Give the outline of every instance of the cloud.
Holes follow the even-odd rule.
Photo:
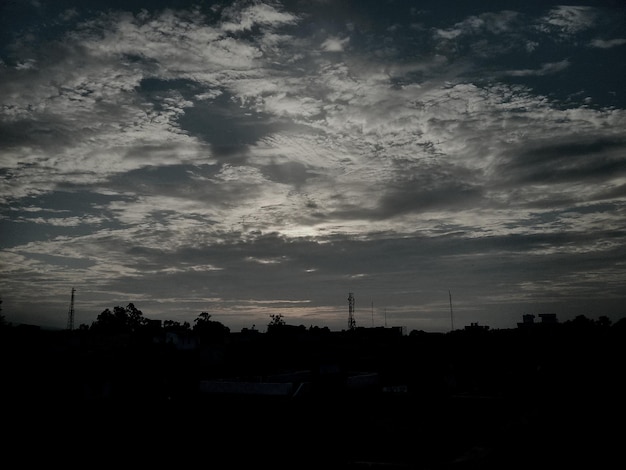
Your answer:
[[[269,27],[274,27],[295,24],[298,20],[298,16],[288,12],[277,10],[274,6],[259,2],[254,2],[252,5],[242,8],[243,2],[235,2],[234,5],[225,8],[222,15],[223,19],[221,25],[221,29],[227,32],[238,32],[252,29],[254,26]]]
[[[556,30],[561,36],[566,37],[591,28],[595,23],[599,14],[596,8],[585,6],[560,5],[551,9],[548,14],[541,19],[539,25],[540,29],[547,31]]]
[[[593,39],[589,44],[590,47],[605,49],[621,46],[626,44],[626,39],[622,38],[616,38],[614,39],[605,40],[603,39]]]
[[[209,309],[235,328],[263,322],[276,307],[295,318],[342,326],[347,288],[387,306],[394,319],[447,327],[436,315],[446,311],[450,285],[459,299],[466,295],[466,312],[501,310],[504,294],[524,306],[570,283],[588,294],[596,282],[607,282],[606,292],[618,296],[610,280],[623,273],[624,134],[626,114],[622,108],[561,101],[533,85],[563,72],[576,73],[579,55],[558,45],[565,35],[573,40],[600,19],[601,10],[556,7],[541,19],[514,11],[474,14],[452,24],[443,17],[430,27],[410,28],[396,17],[378,28],[365,14],[346,25],[343,17],[331,28],[322,14],[290,12],[276,3],[231,3],[225,8],[130,12],[111,11],[87,18],[73,14],[70,28],[53,40],[21,38],[0,66],[0,132],[3,251],[3,285],[26,303],[28,288],[47,301],[63,297],[69,285],[81,284],[95,312],[125,298],[139,299],[160,316],[189,315]],[[620,40],[589,43],[590,31],[584,42],[610,55]]]
[[[558,62],[555,62],[542,64],[539,69],[535,69],[513,70],[504,73],[511,76],[519,77],[530,76],[540,76],[552,74],[562,71],[570,66],[570,61],[566,59]]]
[[[349,43],[350,39],[349,37],[343,38],[333,37],[329,37],[322,43],[321,48],[323,51],[332,52],[340,52],[344,51],[345,47]]]
[[[208,89],[208,95],[198,89],[193,96],[202,96],[203,100],[195,102],[167,87],[147,96],[143,105],[139,96],[133,100],[150,111],[146,114],[133,116],[138,136],[126,131],[125,142],[108,149],[105,167],[84,166],[101,178],[108,172],[128,172],[145,164],[198,163],[215,161],[215,157],[230,148],[224,155],[237,151],[244,162],[253,163],[268,177],[280,178],[280,173],[263,169],[265,165],[275,165],[276,158],[295,158],[293,142],[298,142],[298,149],[310,149],[302,158],[318,178],[300,178],[300,184],[318,184],[320,174],[330,175],[315,168],[328,168],[329,160],[344,172],[351,165],[350,174],[378,187],[394,182],[396,169],[401,161],[405,166],[419,154],[428,159],[439,153],[453,155],[458,151],[451,146],[453,132],[460,136],[476,131],[472,115],[504,112],[496,102],[488,104],[482,90],[469,87],[437,88],[438,84],[393,88],[389,74],[341,63],[321,63],[310,78],[304,80],[276,73],[246,60],[245,68],[254,67],[256,78],[221,75],[208,82],[206,73],[190,73],[204,56],[186,58],[183,68],[178,59],[189,51],[200,50],[192,44],[202,38],[221,45],[223,40],[219,29],[204,25],[196,18],[168,11],[158,16],[116,16],[116,27],[102,39],[83,34],[86,49],[99,57],[112,51],[122,57],[141,57],[132,68],[134,72],[112,97],[127,98],[129,90],[145,89],[146,78],[136,78],[150,72],[147,59],[155,60],[166,70],[179,70],[181,75]],[[494,32],[505,32],[516,15],[504,12],[468,19],[461,24],[466,31],[485,29]],[[543,75],[564,69],[569,62],[543,63],[542,68],[512,71],[513,76]],[[368,174],[356,164],[355,153],[378,155],[379,171]],[[236,39],[226,38],[234,46],[223,50],[237,57],[249,57],[245,51],[256,49],[250,42],[240,47]],[[308,133],[290,135],[290,121],[309,127]],[[169,37],[177,37],[183,52],[174,53],[165,43]],[[212,52],[202,66],[224,65],[219,55]],[[269,143],[273,156],[266,164],[261,142]],[[270,24],[271,14],[263,21],[262,11],[243,17],[258,18],[259,24]],[[147,143],[147,136],[167,136],[168,143]],[[395,68],[395,79],[415,70]],[[260,121],[245,111],[251,107],[265,121]],[[179,153],[185,140],[189,148],[188,157]],[[335,142],[333,151],[344,157],[331,156],[328,151],[330,142]],[[131,45],[130,38],[142,37],[138,47]],[[243,106],[238,108],[228,97],[240,100]],[[104,163],[104,159],[96,153],[91,160]],[[487,133],[489,120],[481,125],[486,127],[478,132]],[[100,137],[114,142],[109,132]],[[211,145],[209,152],[197,138]],[[230,95],[225,94],[216,87],[230,89]],[[186,21],[185,31],[181,32],[178,25]],[[68,108],[57,114],[72,115]],[[438,62],[432,65],[433,72],[442,65]],[[120,114],[111,116],[111,120],[120,121]],[[184,133],[190,131],[197,139],[191,139]],[[252,189],[243,178],[241,186]],[[312,155],[324,156],[316,163]],[[157,159],[159,154],[163,155],[162,163]],[[172,135],[178,142],[171,144]],[[315,207],[324,206],[318,200]]]
[[[504,10],[496,13],[490,12],[468,17],[462,21],[455,24],[453,27],[444,29],[436,29],[435,34],[440,37],[446,39],[455,39],[465,35],[472,35],[485,33],[485,32],[497,35],[509,32],[514,27],[516,26],[521,14],[514,11]]]

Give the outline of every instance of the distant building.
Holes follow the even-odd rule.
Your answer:
[[[478,322],[473,322],[468,326],[464,326],[465,331],[485,331],[489,330],[490,327],[485,325],[479,325]]]
[[[531,328],[535,327],[539,325],[553,325],[558,323],[557,317],[555,313],[542,313],[538,315],[541,320],[539,324],[535,322],[535,315],[529,314],[524,314],[522,318],[522,322],[517,323],[518,328]]]
[[[196,335],[191,332],[187,331],[181,329],[177,331],[173,330],[169,330],[165,332],[165,343],[172,345],[175,349],[182,350],[193,350],[199,348],[199,341]]]
[[[535,315],[529,314],[524,314],[522,318],[522,323],[518,322],[517,324],[518,328],[527,328],[531,327],[535,324],[534,319],[535,319]]]
[[[558,323],[557,317],[555,313],[545,313],[541,314],[538,315],[541,319],[541,323],[544,324],[554,324]]]

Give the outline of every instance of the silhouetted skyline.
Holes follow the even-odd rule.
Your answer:
[[[201,458],[209,464],[278,465],[282,468],[458,468],[487,469],[572,466],[583,464],[591,468],[608,468],[620,459],[621,437],[615,426],[624,420],[623,379],[626,318],[614,324],[581,317],[560,324],[553,315],[543,315],[538,323],[527,315],[516,329],[489,330],[476,325],[444,334],[413,331],[407,336],[392,328],[361,328],[333,333],[326,329],[289,327],[274,316],[274,327],[264,334],[249,330],[231,334],[204,314],[191,330],[136,321],[142,316],[130,305],[125,312],[115,311],[117,319],[127,315],[126,322],[118,323],[103,315],[93,328],[70,331],[51,331],[20,326],[0,325],[0,351],[7,359],[1,373],[0,402],[11,411],[4,422],[6,455],[29,459],[35,449],[47,458],[69,441],[82,466],[85,454],[112,461],[135,459],[144,462]],[[67,432],[59,432],[58,423],[62,422]]]
[[[399,326],[411,330],[448,332],[452,318],[459,328],[474,323],[512,329],[524,314],[556,313],[562,322],[580,315],[618,320],[625,312],[626,246],[624,233],[626,117],[625,79],[626,6],[616,1],[561,3],[540,1],[473,2],[296,0],[223,2],[146,1],[42,2],[2,2],[0,13],[0,289],[6,321],[63,329],[75,287],[74,324],[91,324],[103,309],[134,302],[149,318],[192,322],[202,310],[234,331],[266,324],[272,314],[281,314],[289,324],[345,329],[348,322],[347,293],[354,292],[356,326]]]

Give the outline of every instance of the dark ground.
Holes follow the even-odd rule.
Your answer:
[[[624,420],[624,332],[616,327],[579,331],[564,328],[530,332],[507,330],[474,333],[428,334],[383,338],[342,336],[275,338],[258,336],[254,341],[228,341],[185,352],[132,339],[97,341],[81,332],[3,332],[2,441],[4,458],[19,459],[20,467],[47,465],[83,467],[120,465],[201,466],[211,468],[333,468],[479,469],[578,468],[623,468]],[[278,372],[310,370],[308,393],[296,396],[219,395],[199,393],[198,382],[207,379],[245,377],[252,381]],[[373,387],[349,388],[345,379],[355,372],[375,372],[380,379]],[[401,391],[387,392],[390,385],[402,385]],[[328,364],[334,365],[333,373],[322,374]]]

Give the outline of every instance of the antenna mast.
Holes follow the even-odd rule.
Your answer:
[[[354,310],[355,300],[352,292],[350,292],[348,297],[349,311],[348,329],[352,330],[356,328],[356,325],[354,315]]]
[[[71,298],[69,310],[68,314],[67,327],[68,330],[73,330],[74,324],[74,306],[75,288],[72,288],[71,293]]]
[[[450,308],[451,326],[451,330],[454,330],[453,315],[452,303],[452,299],[450,289],[449,291],[449,296]]]

